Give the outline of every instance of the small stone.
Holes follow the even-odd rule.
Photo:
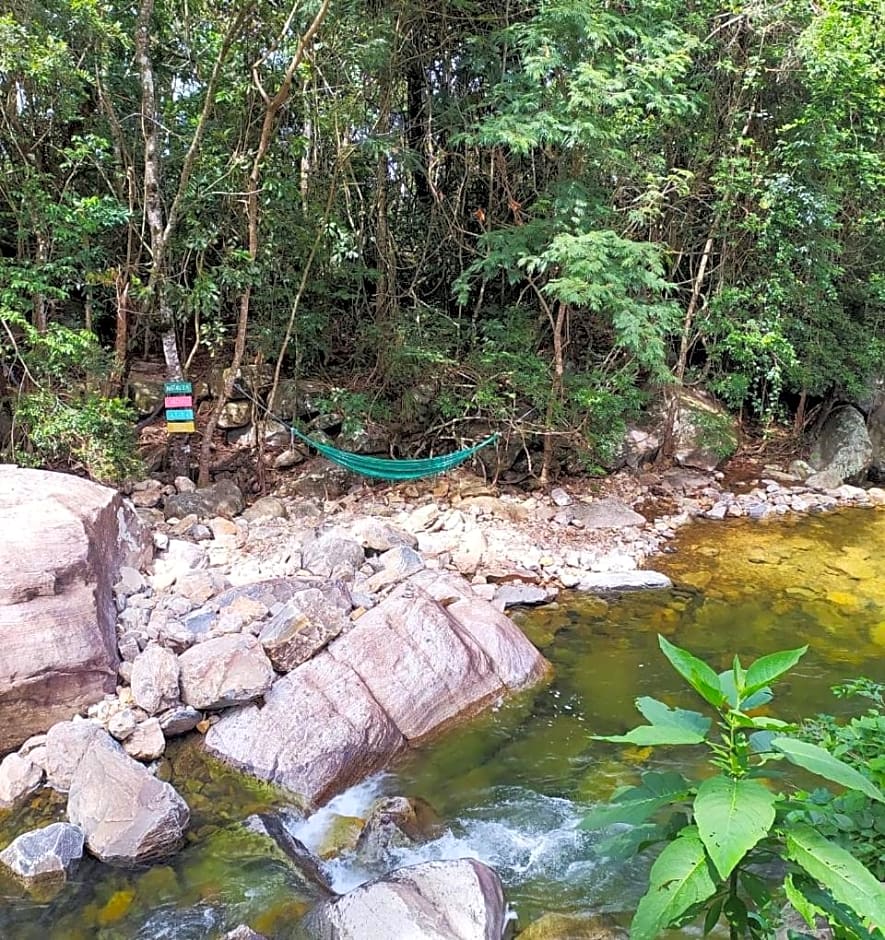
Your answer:
[[[179,704],[179,666],[177,657],[174,653],[157,645],[151,645],[136,658],[132,667],[132,693],[135,703],[151,716]]]
[[[174,485],[177,492],[184,493],[194,492],[197,488],[195,482],[188,477],[184,476],[177,476],[174,481]]]
[[[166,738],[184,734],[196,729],[201,719],[201,712],[188,706],[181,705],[159,715],[158,719],[162,730]]]
[[[554,504],[559,507],[565,507],[571,505],[573,502],[572,498],[563,488],[556,488],[551,491],[550,495]]]
[[[124,742],[124,750],[132,757],[138,760],[149,761],[159,758],[165,750],[165,738],[159,720],[155,718],[150,718],[136,726],[134,731]]]
[[[108,732],[118,741],[122,741],[130,737],[136,729],[137,722],[135,714],[132,710],[127,708],[117,712],[110,717],[107,723]]]

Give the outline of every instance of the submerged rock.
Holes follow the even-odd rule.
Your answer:
[[[637,570],[635,571],[588,573],[582,573],[578,588],[582,590],[602,593],[641,590],[668,589],[672,587],[672,582],[669,577],[661,573],[649,570]]]
[[[56,823],[22,834],[0,853],[0,861],[28,886],[46,883],[63,883],[76,868],[83,854],[84,842],[84,833],[76,826],[65,823]]]
[[[499,940],[505,935],[506,911],[503,890],[499,877],[492,869],[473,859],[430,862],[396,870],[382,879],[359,887],[336,900],[321,904],[307,915],[304,922],[308,935],[317,940],[366,940],[372,938],[391,940]]]
[[[616,924],[612,918],[606,915],[576,915],[556,913],[547,913],[518,933],[518,940],[624,940],[628,935],[628,931]]]

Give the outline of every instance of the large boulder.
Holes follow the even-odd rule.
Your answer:
[[[885,481],[885,401],[870,414],[867,423],[868,432],[873,450],[869,469],[871,477],[878,482]]]
[[[336,637],[349,625],[350,598],[344,592],[340,592],[341,604],[335,605],[333,593],[310,587],[297,594],[280,609],[264,626],[258,639],[278,672],[287,672],[309,659]]]
[[[122,566],[141,567],[148,562],[152,549],[149,534],[129,504],[115,490],[69,475],[0,465],[0,655],[0,753],[6,753],[31,736],[80,711],[114,690],[118,660],[115,629],[116,613],[113,590]]]
[[[472,715],[505,692],[504,684],[496,673],[491,659],[447,609],[413,583],[406,583],[358,620],[353,628],[329,647],[330,655],[340,662],[349,664],[381,707],[410,743],[416,744],[460,717]]]
[[[110,864],[127,867],[152,863],[174,853],[182,842],[189,820],[189,810],[185,802],[171,785],[154,777],[146,767],[127,755],[107,734],[91,744],[74,772],[68,800],[67,813],[70,821],[84,831],[88,848],[96,857]]]
[[[673,457],[678,465],[702,470],[711,471],[736,452],[740,442],[738,423],[728,411],[710,396],[700,391],[680,388],[669,391],[664,410],[665,416],[669,409],[674,409],[673,442]]]
[[[502,885],[496,873],[474,858],[423,863],[394,871],[380,880],[358,887],[338,899],[321,904],[307,915],[305,922],[308,935],[319,940],[364,940],[369,937],[402,940],[502,940],[507,919]]]
[[[871,465],[873,458],[873,445],[863,416],[860,411],[852,406],[843,406],[832,412],[823,423],[808,460],[816,472],[805,481],[808,486],[821,489],[835,488],[845,481],[857,480],[863,477]]]
[[[264,707],[250,706],[225,714],[206,734],[205,745],[212,754],[261,778],[280,785],[298,795],[306,805],[316,805],[381,768],[404,746],[403,737],[350,666],[331,657],[326,650],[277,681],[265,697]]]

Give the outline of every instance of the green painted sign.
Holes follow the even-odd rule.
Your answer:
[[[181,381],[165,382],[165,395],[171,395],[192,394],[193,387],[191,382]]]

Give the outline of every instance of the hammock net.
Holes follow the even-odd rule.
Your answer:
[[[294,428],[290,427],[292,434],[332,461],[357,474],[389,481],[401,481],[417,479],[440,474],[457,466],[497,440],[500,434],[495,433],[474,446],[445,455],[422,459],[387,459],[350,453],[313,440]]]

